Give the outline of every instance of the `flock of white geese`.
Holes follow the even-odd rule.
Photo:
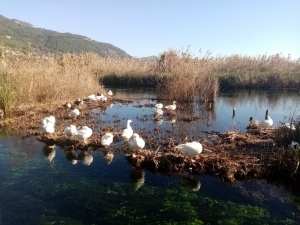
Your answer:
[[[124,140],[129,142],[130,147],[132,151],[140,151],[145,147],[145,143],[144,139],[139,136],[139,134],[134,132],[131,126],[132,120],[128,119],[126,128],[123,130],[121,135]],[[74,137],[83,142],[83,143],[87,143],[88,138],[92,136],[93,132],[91,128],[87,126],[81,126],[77,127],[74,125],[68,125],[64,130],[64,134],[69,138]],[[193,141],[178,145],[175,148],[182,152],[186,156],[191,158],[202,152],[202,145],[198,142]],[[51,134],[55,132],[55,123],[56,121],[54,116],[50,116],[41,120],[41,127],[44,134]],[[176,108],[176,101],[173,101],[173,104],[165,106],[161,103],[156,104],[154,111],[155,117],[159,118],[164,114],[163,109],[169,111],[174,111]],[[108,132],[101,137],[101,143],[104,147],[108,147],[112,144],[114,136],[113,133]],[[70,108],[69,116],[73,118],[77,118],[80,114],[79,109],[73,108],[70,103],[66,103],[64,107]],[[101,101],[106,102],[107,98],[103,95],[95,95],[93,94],[88,97],[90,101]],[[74,103],[76,105],[84,104],[81,99],[77,99]],[[106,93],[111,96],[113,95],[111,90]]]
[[[129,142],[130,147],[132,151],[138,151],[142,150],[145,146],[145,141],[138,135],[140,134],[134,132],[131,126],[132,120],[128,119],[127,123],[127,127],[123,130],[121,135],[124,140]],[[77,127],[74,125],[69,125],[64,129],[64,133],[68,138],[75,137],[80,141],[86,143],[93,133],[92,129],[87,126],[81,126]],[[201,153],[203,149],[201,143],[195,141],[184,143],[174,147],[186,156],[192,161],[192,158],[196,156]],[[56,121],[54,116],[50,116],[41,120],[41,128],[45,134],[51,134],[55,132],[55,123]],[[162,102],[155,105],[154,112],[155,118],[160,119],[164,114],[163,110],[167,110],[168,112],[176,110],[176,100],[171,105],[163,106]],[[258,126],[262,128],[269,128],[273,126],[273,121],[268,114],[268,108],[266,111],[265,120],[261,121],[256,120],[251,117],[250,116],[249,125]],[[114,137],[113,133],[108,132],[101,137],[101,143],[104,147],[108,148],[113,142]],[[70,103],[66,103],[64,107],[70,108],[69,116],[75,118],[80,115],[79,109],[73,108]],[[101,94],[95,95],[93,94],[87,97],[91,101],[100,101],[107,102],[107,97]],[[74,103],[76,105],[84,104],[81,99],[77,99]],[[111,90],[106,93],[110,96],[114,95]],[[285,124],[286,126],[290,126],[289,124]],[[291,129],[295,129],[293,126]]]

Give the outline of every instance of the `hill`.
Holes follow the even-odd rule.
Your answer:
[[[23,22],[16,19],[11,20],[4,17],[0,14],[0,42],[6,46],[12,49],[17,49],[27,54],[29,47],[37,54],[55,53],[56,54],[68,53],[72,53],[76,54],[88,52],[94,52],[103,57],[107,57],[108,56],[116,58],[121,57],[119,58],[132,57],[121,49],[113,45],[107,43],[99,42],[92,40],[87,37],[79,35],[68,33],[61,33],[41,28],[36,28],[29,23]]]

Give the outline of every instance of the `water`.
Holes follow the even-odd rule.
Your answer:
[[[100,151],[89,152],[93,160],[88,167],[82,160],[73,163],[66,158],[66,153],[59,146],[52,150],[45,150],[45,145],[34,138],[22,138],[22,134],[7,133],[3,130],[0,134],[0,176],[1,180],[0,203],[0,224],[162,224],[299,224],[300,218],[300,184],[289,185],[280,182],[263,180],[239,181],[232,183],[223,183],[219,177],[205,176],[196,176],[190,177],[185,174],[168,176],[134,169],[124,158],[123,153],[115,154],[112,162],[109,164]],[[296,110],[299,93],[291,91],[247,91],[225,92],[221,93],[215,105],[211,107],[200,105],[183,105],[178,103],[179,109],[175,124],[165,121],[172,118],[165,117],[160,125],[154,122],[152,116],[152,108],[147,104],[154,104],[156,95],[154,89],[112,89],[113,92],[138,100],[127,105],[115,104],[101,113],[97,110],[93,110],[94,119],[102,120],[97,130],[104,126],[114,126],[118,131],[125,127],[127,119],[133,119],[132,125],[134,130],[147,132],[151,136],[158,138],[177,134],[178,141],[185,136],[197,139],[205,138],[205,131],[245,130],[250,116],[263,120],[267,107],[275,125],[289,117],[292,112]],[[178,119],[190,115],[191,112],[194,117],[200,116],[202,118],[189,123]],[[232,107],[236,107],[236,116],[232,119]],[[114,143],[113,148],[120,144]],[[167,100],[163,104],[170,104]],[[80,155],[80,150],[75,152]]]

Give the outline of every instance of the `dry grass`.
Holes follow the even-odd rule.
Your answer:
[[[300,59],[296,60],[278,54],[270,56],[265,55],[254,57],[235,55],[223,57],[212,57],[209,52],[200,57],[195,57],[190,54],[189,50],[183,51],[168,50],[152,61],[147,61],[135,58],[116,59],[112,58],[102,58],[93,53],[89,53],[77,55],[67,54],[60,56],[50,55],[46,56],[20,55],[7,54],[4,46],[0,46],[1,53],[0,64],[0,106],[5,111],[13,105],[23,103],[45,102],[61,100],[72,100],[79,97],[83,98],[92,93],[103,91],[101,84],[108,84],[146,86],[157,86],[161,97],[167,99],[181,101],[189,101],[212,102],[216,100],[219,88],[238,87],[298,87],[300,79]]]
[[[58,57],[51,55],[42,57],[34,57],[22,55],[15,56],[7,55],[3,55],[0,59],[0,93],[1,107],[5,110],[12,105],[25,103],[26,104],[66,100],[73,100],[79,98],[83,98],[93,93],[104,91],[99,84],[99,78],[94,71],[96,59],[99,57],[92,53],[90,54],[74,55],[68,54]]]

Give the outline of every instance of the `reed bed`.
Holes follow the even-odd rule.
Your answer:
[[[96,59],[99,57],[92,53],[90,54],[75,55],[67,54],[60,56],[49,55],[42,57],[34,57],[23,55],[14,56],[8,55],[2,55],[0,63],[0,107],[7,113],[12,105],[28,104],[75,100],[78,98],[83,98],[91,94],[91,93],[102,92],[103,88],[99,84],[99,79],[94,71]]]
[[[227,56],[218,56],[214,57],[208,52],[198,57],[192,56],[188,49],[184,51],[168,50],[152,60],[147,60],[135,58],[104,58],[92,53],[85,53],[78,55],[73,54],[38,56],[31,54],[26,55],[7,53],[5,46],[0,46],[1,50],[0,67],[0,107],[5,111],[15,104],[59,101],[72,99],[80,97],[82,98],[94,93],[103,91],[102,85],[139,86],[148,86],[157,87],[160,98],[181,101],[187,101],[214,102],[220,89],[235,87],[260,87],[277,88],[282,87],[299,88],[300,74],[300,59],[296,60],[278,54],[269,56],[261,55],[254,57],[237,55]]]

